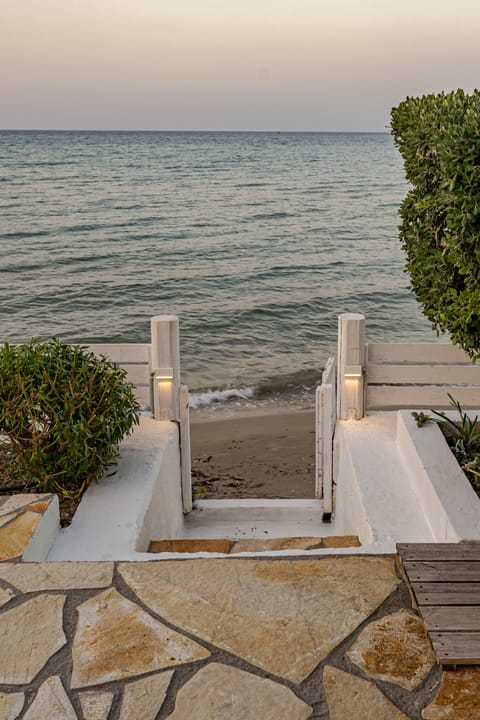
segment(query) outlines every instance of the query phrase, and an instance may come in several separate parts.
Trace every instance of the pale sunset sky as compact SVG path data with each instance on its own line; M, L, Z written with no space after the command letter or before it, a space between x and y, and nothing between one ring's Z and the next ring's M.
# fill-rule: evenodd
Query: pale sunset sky
M388 124L390 108L408 96L463 87L467 92L480 85L480 0L0 0L0 129L256 130L383 131Z

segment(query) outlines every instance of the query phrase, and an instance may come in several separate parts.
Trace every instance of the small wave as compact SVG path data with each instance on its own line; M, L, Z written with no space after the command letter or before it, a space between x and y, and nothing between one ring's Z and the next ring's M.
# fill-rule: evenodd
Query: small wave
M197 409L206 407L215 404L230 402L238 400L247 400L253 398L255 395L255 388L240 388L242 389L230 388L232 389L220 390L210 390L203 392L193 392L189 394L189 404L191 409Z
M249 183L241 183L234 186L238 188L247 187L263 187L268 186L271 184L267 182L251 182Z
M263 220L267 219L267 220L271 219L273 220L282 219L290 217L294 217L294 214L288 212L282 211L267 213L259 213L251 216L250 220Z
M7 233L3 234L3 237L8 238L21 239L25 239L39 237L47 237L55 233L44 230L38 230L36 231L20 231Z

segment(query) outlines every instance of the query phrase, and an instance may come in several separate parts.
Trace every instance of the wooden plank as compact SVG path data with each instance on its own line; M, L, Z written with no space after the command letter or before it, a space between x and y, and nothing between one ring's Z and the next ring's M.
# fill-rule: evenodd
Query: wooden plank
M334 357L329 357L325 365L322 375L322 384L333 384L335 380L336 362Z
M397 363L401 362L420 363L464 363L471 364L471 361L467 354L460 348L447 343L375 343L367 345L367 363L381 363L388 362Z
M384 409L419 408L450 409L451 405L447 393L451 394L455 399L459 401L463 408L476 409L480 408L480 387L464 387L450 386L446 387L432 386L368 386L366 392L366 403L368 409Z
M320 385L316 387L315 400L315 497L319 498L323 498L323 451L324 447L323 428L323 415L321 406L322 400L322 386Z
M431 632L429 635L438 660L443 665L461 664L465 665L478 664L480 656L480 632L447 632L443 633Z
M437 607L432 606L420 608L422 615L428 630L433 632L456 631L476 631L480 632L480 606L447 606Z
M419 582L421 583L412 582L411 586L419 606L461 605L471 605L480 604L480 583L455 582L445 583Z
M128 343L121 344L118 343L114 344L89 344L86 347L97 355L103 354L110 358L117 363L146 363L150 365L150 344Z
M135 397L142 407L145 407L151 409L152 404L151 403L151 392L149 387L135 387L134 390Z
M403 562L410 561L435 560L439 561L443 560L447 561L452 560L476 560L480 561L480 541L470 541L472 542L450 543L401 543L397 544L397 552L400 556Z
M323 418L322 422L323 432L323 469L322 473L323 487L322 498L323 496L323 516L330 516L333 510L333 435L332 420L333 392L331 384L321 385L321 404L320 408Z
M462 365L420 364L414 365L400 364L377 365L368 363L366 380L368 384L383 384L406 385L418 384L425 385L480 385L480 365Z
M480 561L473 561L458 561L454 562L444 561L404 561L404 567L411 582L480 582Z
M179 409L180 415L179 419L180 431L181 470L183 512L188 513L192 511L192 490L191 467L191 451L190 432L189 403L188 390L187 386L181 384L179 392Z
M146 386L150 387L151 379L149 365L136 365L124 364L122 363L118 365L125 370L127 374L127 379L136 386Z

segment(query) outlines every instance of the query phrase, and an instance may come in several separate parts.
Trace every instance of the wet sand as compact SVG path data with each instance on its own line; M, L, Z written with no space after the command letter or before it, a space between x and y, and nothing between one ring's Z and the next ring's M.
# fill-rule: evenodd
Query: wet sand
M314 413L312 408L296 410L277 408L270 411L263 410L241 411L227 415L193 416L191 424L192 467L192 479L196 498L312 498L314 494L314 456L315 442Z

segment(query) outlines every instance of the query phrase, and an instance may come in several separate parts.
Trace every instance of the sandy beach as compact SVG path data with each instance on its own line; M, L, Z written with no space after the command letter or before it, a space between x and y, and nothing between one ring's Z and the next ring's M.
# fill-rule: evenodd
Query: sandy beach
M193 416L191 424L192 467L192 479L197 498L310 498L314 496L314 451L315 443L314 412L313 408L299 409L276 408L271 410L261 410L241 411L227 415Z

